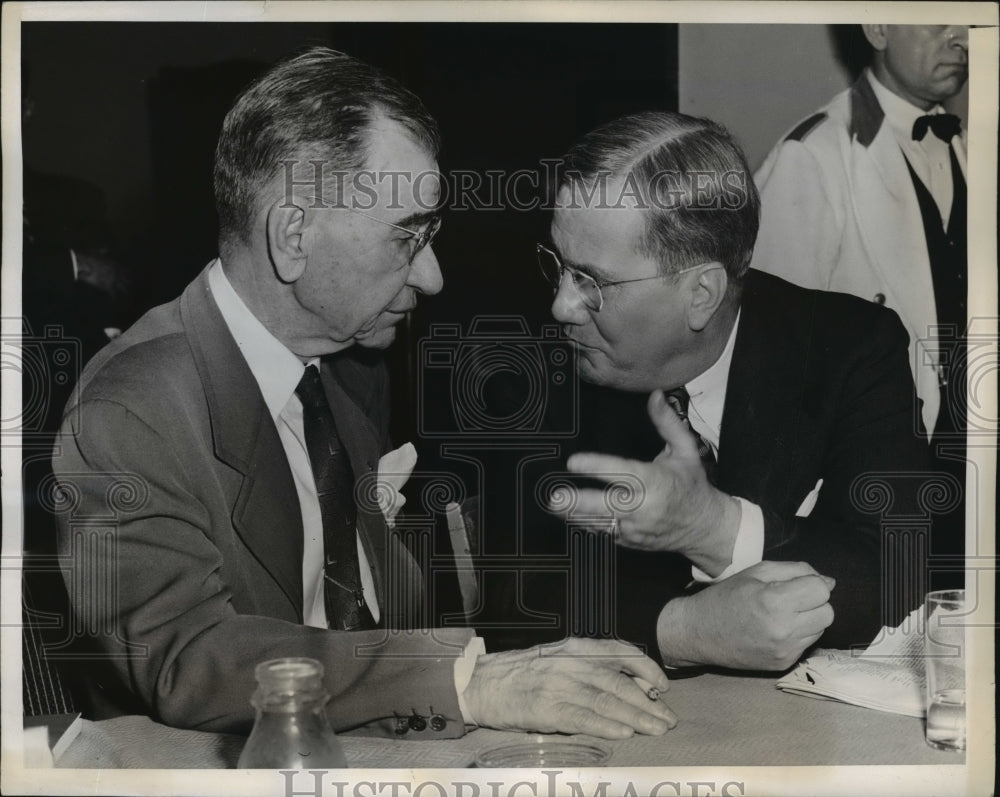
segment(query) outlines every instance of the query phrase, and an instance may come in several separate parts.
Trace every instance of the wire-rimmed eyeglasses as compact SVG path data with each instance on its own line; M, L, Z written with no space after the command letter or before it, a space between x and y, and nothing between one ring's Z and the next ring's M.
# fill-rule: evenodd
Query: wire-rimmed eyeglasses
M576 289L587 307L596 313L602 309L604 301L602 288L667 278L694 270L706 263L702 263L670 273L624 280L601 280L572 267L565 265L556 253L539 243L536 247L536 255L543 277L558 291L564 273L569 273Z
M442 220L440 215L432 216L423 229L413 229L401 226L384 220L344 204L343 208L374 221L409 234L410 247L408 262L411 263L424 248L430 245L441 228Z

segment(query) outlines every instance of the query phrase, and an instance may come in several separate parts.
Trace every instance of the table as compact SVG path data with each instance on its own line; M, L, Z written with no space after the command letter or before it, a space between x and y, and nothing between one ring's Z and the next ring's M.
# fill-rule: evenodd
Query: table
M680 765L687 766L775 766L963 764L965 755L934 750L924 743L922 719L884 713L849 705L783 693L775 688L776 677L735 676L710 673L672 681L666 700L680 718L678 726L661 737L637 736L625 741L598 741L612 751L607 767ZM245 739L239 736L178 730L155 723L147 717L131 716L96 722L85 721L81 733L56 764L62 768L234 768ZM478 751L524 739L524 734L478 729L459 739L439 741L413 741L340 735L350 767L412 768L419 767L461 768L472 765Z

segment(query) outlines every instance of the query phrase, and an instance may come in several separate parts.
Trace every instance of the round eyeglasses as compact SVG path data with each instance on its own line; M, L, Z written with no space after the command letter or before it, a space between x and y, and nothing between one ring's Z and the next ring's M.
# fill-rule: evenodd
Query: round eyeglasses
M587 307L596 313L602 309L604 301L602 288L618 285L661 279L668 275L660 275L624 280L601 280L569 266L564 265L557 254L541 244L536 244L536 254L541 273L557 292L564 273L569 273L576 289Z

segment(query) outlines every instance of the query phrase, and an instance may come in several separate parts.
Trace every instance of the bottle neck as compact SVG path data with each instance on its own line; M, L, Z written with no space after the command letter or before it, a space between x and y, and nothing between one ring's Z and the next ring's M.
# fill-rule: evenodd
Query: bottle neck
M265 714L321 714L329 698L328 694L324 690L314 691L297 691L289 693L276 693L258 689L251 699L251 703L258 710L258 715Z
M311 710L288 711L258 710L253 732L266 734L278 731L287 734L291 732L297 737L303 735L315 735L320 736L330 731L328 720L321 710L315 708Z

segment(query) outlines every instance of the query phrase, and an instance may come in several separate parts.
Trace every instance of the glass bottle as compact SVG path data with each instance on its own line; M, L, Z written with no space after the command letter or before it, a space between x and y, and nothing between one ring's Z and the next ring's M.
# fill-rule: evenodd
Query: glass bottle
M310 658L284 658L262 662L254 669L258 687L250 701L257 711L255 724L238 761L238 769L338 769L348 767L343 751L331 728L324 709L329 697L322 684L323 668L322 663Z

